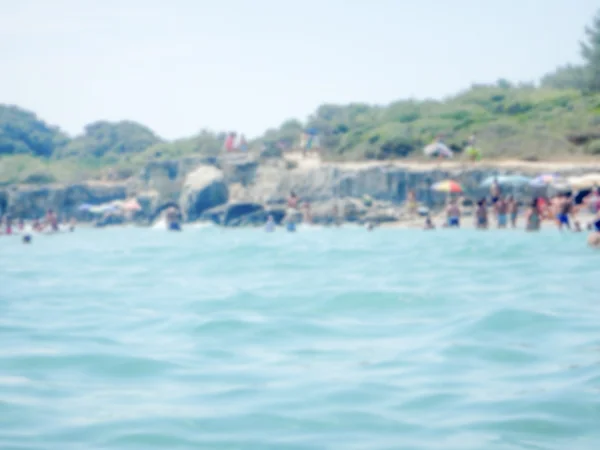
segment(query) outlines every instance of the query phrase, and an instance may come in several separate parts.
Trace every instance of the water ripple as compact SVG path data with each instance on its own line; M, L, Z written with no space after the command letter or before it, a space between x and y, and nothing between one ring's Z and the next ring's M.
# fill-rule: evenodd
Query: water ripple
M203 227L172 233L133 229L81 230L74 234L35 238L31 246L23 246L18 239L0 238L0 449L124 449L398 449L600 449L600 304L597 293L599 253L586 249L585 236L547 231L533 235L517 232L440 231L435 233L381 229L371 233L355 228L301 230L295 234Z

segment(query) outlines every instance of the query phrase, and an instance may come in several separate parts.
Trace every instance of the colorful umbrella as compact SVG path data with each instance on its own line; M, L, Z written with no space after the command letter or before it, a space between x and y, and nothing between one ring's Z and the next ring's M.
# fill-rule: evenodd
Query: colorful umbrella
M432 189L439 192L454 193L462 193L463 191L461 185L455 181L451 180L446 180L435 183L433 186L432 184Z

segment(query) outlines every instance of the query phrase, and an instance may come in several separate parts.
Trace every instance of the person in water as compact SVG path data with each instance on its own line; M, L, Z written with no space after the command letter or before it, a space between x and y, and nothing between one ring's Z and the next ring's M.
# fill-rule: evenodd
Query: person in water
M166 215L167 229L173 231L181 231L181 227L179 217L179 211L173 206L167 207Z
M59 231L58 220L56 213L51 209L47 209L46 220L46 224L51 228L49 229L53 232L57 232Z
M269 215L267 219L267 221L265 225L265 231L268 232L273 232L275 231L275 227L276 225L274 219L272 215Z
M24 244L28 244L31 243L31 235L27 234L25 234L22 239L22 241Z
M540 211L538 199L534 199L531 204L527 211L525 216L526 222L526 231L539 231L541 226L542 214Z
M451 228L460 228L460 222L461 212L456 200L454 199L450 201L446 211L447 219L447 226Z
M557 197L555 205L556 217L558 227L561 232L564 227L571 229L569 218L572 213L573 207L571 198L566 193Z
M517 227L518 207L519 207L518 203L514 197L510 195L507 199L507 208L510 219L511 226L513 229Z
M488 229L488 214L486 202L485 198L482 198L477 204L475 212L475 227L478 229Z
M7 235L11 235L13 232L13 227L12 218L10 215L6 215L5 220L5 234Z
M593 214L597 214L600 210L600 187L594 186L589 195L585 197L584 202L589 208L590 212Z
M423 229L426 230L431 230L435 229L435 226L430 216L428 215L427 215Z
M498 228L501 229L506 228L508 220L508 203L501 195L495 203L494 208L496 213L497 223Z
M595 248L600 248L600 210L596 215L592 224L592 232L588 236L588 245Z
M39 219L34 219L32 223L32 229L37 232L39 232L43 229L43 225L41 223Z

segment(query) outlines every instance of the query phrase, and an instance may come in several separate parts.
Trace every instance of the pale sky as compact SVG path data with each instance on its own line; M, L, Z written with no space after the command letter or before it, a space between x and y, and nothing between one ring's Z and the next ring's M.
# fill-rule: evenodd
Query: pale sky
M41 118L73 135L81 132L85 124L98 120L132 120L142 123L166 139L190 136L203 128L238 131L253 137L289 118L304 119L322 103L386 103L403 98L444 97L466 88L474 82L493 82L500 78L518 81L535 81L558 65L580 61L578 43L600 4L595 0L149 0L0 0L0 103L16 104L37 113Z

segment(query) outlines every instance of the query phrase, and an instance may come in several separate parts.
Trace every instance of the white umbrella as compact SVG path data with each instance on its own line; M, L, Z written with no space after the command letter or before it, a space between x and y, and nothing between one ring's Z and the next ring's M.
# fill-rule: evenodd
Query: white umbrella
M453 154L452 150L444 144L440 142L435 142L426 146L424 149L424 154L430 157L441 156L447 158L452 158Z
M568 182L571 187L577 190L584 190L593 188L595 186L600 186L600 173L593 173L577 177L572 177L568 178Z

